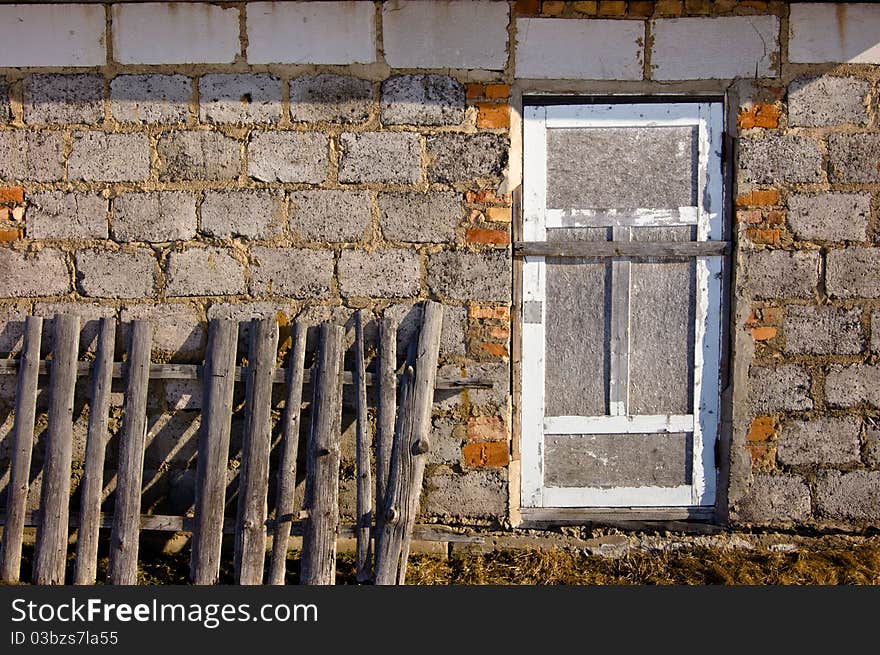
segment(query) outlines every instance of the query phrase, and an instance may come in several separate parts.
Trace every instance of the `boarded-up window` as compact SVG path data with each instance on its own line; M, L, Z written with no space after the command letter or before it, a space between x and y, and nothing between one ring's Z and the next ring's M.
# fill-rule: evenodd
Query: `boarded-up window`
M715 504L714 445L718 431L722 264L727 245L723 240L721 151L722 111L720 103L684 102L659 104L569 105L526 106L524 137L524 241L516 246L522 257L522 507L694 507Z

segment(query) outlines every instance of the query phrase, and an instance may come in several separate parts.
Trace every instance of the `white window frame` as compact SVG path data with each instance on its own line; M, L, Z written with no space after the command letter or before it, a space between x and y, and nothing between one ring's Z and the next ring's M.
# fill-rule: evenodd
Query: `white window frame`
M521 503L521 508L713 507L716 490L715 444L719 428L721 328L722 255L696 256L695 360L693 413L686 415L628 416L625 403L612 403L611 416L595 417L562 416L549 418L544 416L546 293L545 256L523 256L522 295ZM526 105L523 112L524 124L523 239L527 242L545 242L547 227L652 226L697 225L697 241L721 241L723 237L723 184L721 158L723 127L723 108L720 102L670 102L665 103L550 105ZM697 126L698 133L698 205L670 210L642 209L622 215L614 211L572 210L546 207L547 130L556 128L627 127L650 127L655 126ZM543 480L544 435L550 434L616 434L631 432L693 432L691 484L672 487L545 487ZM612 277L622 264L628 276L628 259L612 259ZM540 317L528 315L540 306ZM624 353L623 365L629 367Z

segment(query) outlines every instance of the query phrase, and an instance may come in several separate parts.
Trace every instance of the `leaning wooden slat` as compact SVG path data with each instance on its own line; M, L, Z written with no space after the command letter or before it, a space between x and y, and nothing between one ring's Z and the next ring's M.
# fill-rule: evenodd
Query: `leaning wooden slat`
M77 539L74 585L95 585L96 577L98 543L100 524L101 494L103 487L103 474L106 446L109 438L108 425L113 362L115 347L116 323L114 318L104 317L100 322L98 345L93 373L84 469L81 485L80 521Z
M302 397L307 326L303 323L295 322L293 330L293 346L288 365L288 379L284 413L282 419L282 454L278 472L276 510L276 516L274 524L272 551L268 583L274 585L283 585L286 572L288 545L295 506L295 490Z
M316 382L313 386L313 396L306 465L305 513L300 582L305 585L331 585L335 583L336 543L338 523L338 498L339 446L341 426L342 393L341 372L343 328L325 323L321 329L319 362Z
M359 310L356 315L355 324L355 375L357 399L356 430L356 477L357 481L356 500L357 513L356 562L356 581L365 582L372 578L371 555L372 557L370 535L373 512L371 481L369 425L367 415L367 396L365 376L364 337L363 331L364 310Z
M278 327L274 318L252 320L250 326L249 362L247 379L244 434L242 452L234 558L235 583L245 585L262 585L267 535L266 527L269 459L271 446L271 405L272 379L276 358L278 335Z
M384 521L385 509L384 504L386 496L390 462L393 444L396 410L396 362L397 322L393 316L384 316L379 324L378 382L379 386L376 451L376 499L377 535L381 530L381 525Z
M21 356L14 411L14 422L11 446L10 476L7 493L6 516L0 553L0 578L5 583L18 583L20 576L21 548L25 517L33 443L39 362L43 319L39 317L28 316L25 323L23 345Z
M236 349L238 338L238 322L214 319L210 322L203 389L202 417L197 464L196 501L190 565L190 580L198 585L216 584L219 576L226 488L235 370Z
M58 314L54 317L53 358L50 379L47 439L40 501L41 523L37 533L33 572L34 583L39 585L64 584L67 545L73 432L73 408L79 340L80 321L78 316Z
M425 302L422 324L418 339L411 395L411 417L408 425L400 426L405 430L400 433L400 465L402 470L409 469L409 475L399 477L393 490L391 509L397 511L399 518L386 527L385 533L390 532L387 546L386 563L381 576L377 566L376 584L402 583L405 578L410 539L418 510L426 457L430 447L429 436L442 322L443 306L434 302Z
M118 585L132 585L136 583L144 452L147 421L147 401L152 334L151 324L145 321L133 321L130 330L131 335L128 353L128 374L123 412L122 429L119 446L118 467L108 573L108 583Z

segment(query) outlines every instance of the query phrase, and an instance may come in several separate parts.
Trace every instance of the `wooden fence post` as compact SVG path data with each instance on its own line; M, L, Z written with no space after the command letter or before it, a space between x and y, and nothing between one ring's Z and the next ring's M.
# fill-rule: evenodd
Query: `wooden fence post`
M372 578L371 545L370 535L373 513L370 454L370 439L367 412L367 400L364 349L364 336L363 332L364 310L357 310L355 324L355 352L354 375L357 403L356 428L356 471L357 487L356 504L357 510L356 533L356 581L367 582Z

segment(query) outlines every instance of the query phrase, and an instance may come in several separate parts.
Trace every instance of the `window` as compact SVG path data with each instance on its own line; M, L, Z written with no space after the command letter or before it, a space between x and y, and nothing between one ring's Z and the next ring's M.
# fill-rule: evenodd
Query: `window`
M715 505L715 449L719 420L722 264L729 247L724 238L721 150L723 108L719 102L681 102L672 103L528 105L524 108L523 239L515 248L522 258L522 400L521 405L522 473L521 506L525 508L705 507Z

